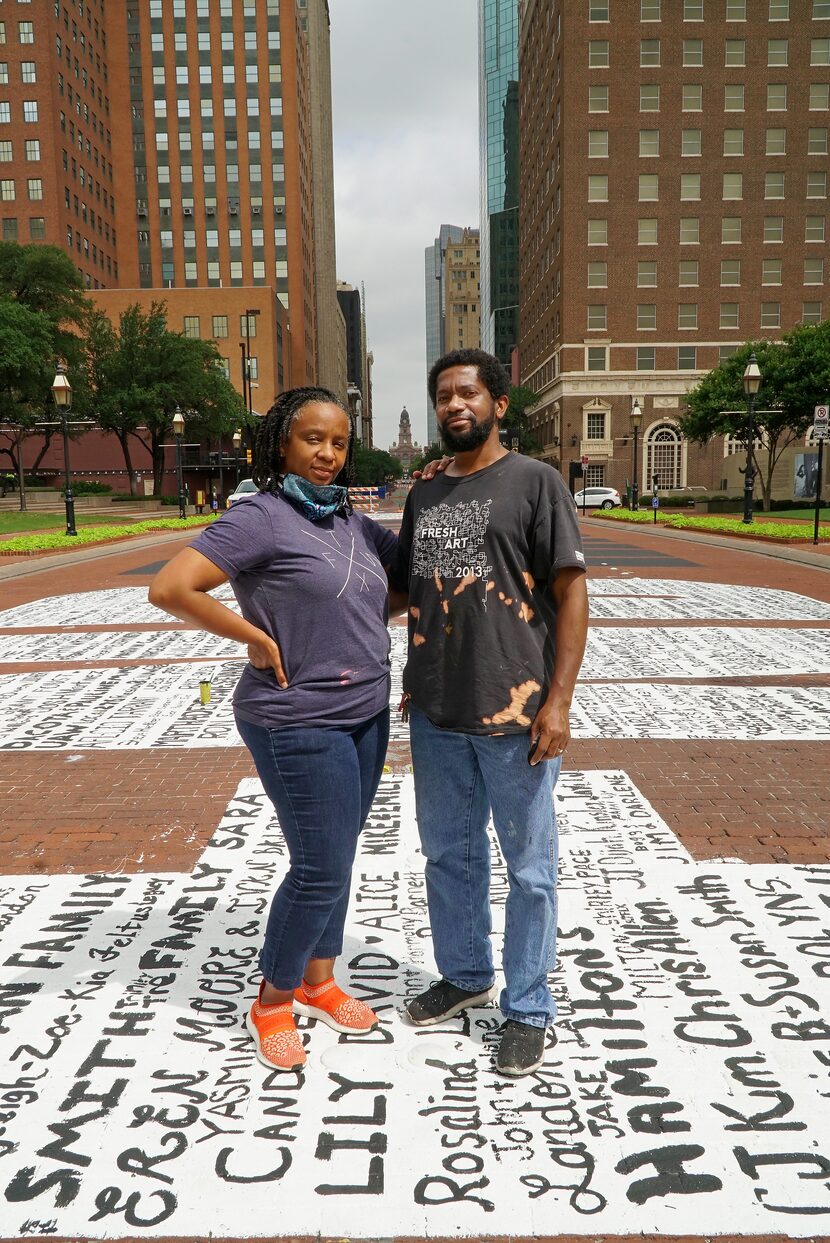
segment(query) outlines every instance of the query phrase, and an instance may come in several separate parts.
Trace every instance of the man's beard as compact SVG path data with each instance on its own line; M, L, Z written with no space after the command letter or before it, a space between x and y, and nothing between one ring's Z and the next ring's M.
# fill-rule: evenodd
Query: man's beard
M476 423L466 431L455 433L451 432L445 427L441 429L441 437L447 449L454 453L471 451L483 445L488 439L496 422L495 408L487 420L480 423Z

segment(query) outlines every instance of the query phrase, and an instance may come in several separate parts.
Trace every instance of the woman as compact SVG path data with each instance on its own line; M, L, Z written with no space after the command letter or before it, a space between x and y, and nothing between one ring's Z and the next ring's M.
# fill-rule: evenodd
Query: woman
M276 811L289 849L290 868L272 901L260 962L263 980L246 1022L260 1060L271 1069L294 1069L307 1060L293 1014L317 1018L339 1032L368 1032L377 1026L377 1017L364 1003L343 993L333 979L333 963L340 952L357 840L377 790L388 740L390 680L386 565L392 560L397 538L372 520L351 510L345 488L335 483L345 468L348 479L352 448L350 417L332 393L322 388L296 388L281 394L257 428L252 475L260 491L237 503L158 573L149 590L151 603L196 626L248 646L250 660L233 694L236 725ZM241 610L241 617L207 593L230 579Z

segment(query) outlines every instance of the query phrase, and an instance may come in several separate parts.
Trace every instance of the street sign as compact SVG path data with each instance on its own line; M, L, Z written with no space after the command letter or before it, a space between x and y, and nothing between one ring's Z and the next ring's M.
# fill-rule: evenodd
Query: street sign
M652 508L656 511L659 507L659 496L652 496Z
M814 409L814 435L817 440L825 440L830 438L830 408L826 405L817 405Z
M586 467L589 463L589 458L586 454L581 457L581 464Z

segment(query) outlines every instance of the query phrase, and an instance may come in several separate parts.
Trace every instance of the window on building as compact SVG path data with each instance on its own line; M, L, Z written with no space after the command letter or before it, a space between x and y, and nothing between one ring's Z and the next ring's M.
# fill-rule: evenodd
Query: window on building
M636 370L654 370L656 366L656 351L654 347L637 347L636 352Z
M679 232L679 240L681 245L698 245L700 240L699 235L699 228L700 224L699 217L686 217L680 219Z
M588 135L588 152L589 158L604 158L608 157L609 151L609 135L607 130L589 130Z
M766 143L765 152L767 156L786 155L786 129L782 128L768 128L766 131Z
M46 237L45 217L30 217L29 222L29 236L31 240L40 240Z
M638 245L656 245L658 238L658 223L656 218L642 218L638 220Z
M805 242L825 242L826 224L826 217L822 215L806 216L805 225Z
M802 322L806 323L817 324L822 323L822 303L819 301L805 301L802 305Z
M724 87L724 111L729 112L744 111L744 106L745 90L743 84L726 84Z
M767 64L771 67L786 67L788 64L788 57L789 41L786 39L769 39L767 42Z
M722 196L723 200L739 200L743 198L743 178L741 173L724 173L722 180Z
M731 128L724 130L723 143L723 152L724 156L743 156L744 152L744 130Z
M827 111L830 106L830 84L826 83L809 84L809 109L812 111Z
M762 285L782 285L782 260L778 259L764 259L762 262Z
M720 271L720 282L721 286L740 286L741 282L741 261L738 259L721 260Z
M830 38L811 39L811 51L810 64L813 66L825 66L830 65Z
M657 260L638 261L637 280L638 287L657 287Z
M661 43L659 39L642 39L640 42L640 63L641 67L659 67L661 63Z
M684 84L682 87L682 110L685 112L695 112L702 111L703 87L699 84Z
M2 222L2 237L4 241L16 241L18 237L18 223L16 218L5 218Z
M682 65L685 67L701 67L703 64L703 39L684 39L682 46Z
M697 367L697 348L693 345L682 345L678 347L677 360L677 364L678 370L695 370Z
M606 113L609 109L609 87L606 85L590 85L588 91L588 109L589 113Z
M703 0L683 0L683 21L703 21Z
M589 0L589 22L604 22L609 20L609 0Z
M823 199L827 197L827 174L825 170L808 172L807 177L807 193L806 197L809 199Z
M200 335L200 316L186 315L183 320L184 328L184 336L190 338L198 338Z
M224 339L228 337L228 315L212 315L212 337L215 339Z
M39 118L38 113L38 101L27 100L23 102L23 120L27 123L33 123L37 122Z
M20 21L18 24L19 40L20 44L34 44L34 24L30 21Z
M678 285L681 287L695 287L699 285L699 264L697 260L681 260L679 264L678 277Z
M656 474L659 488L680 488L684 481L682 475L682 441L680 431L673 424L657 424L649 428L645 435L646 457L646 477L651 480Z
M603 331L607 330L607 306L604 304L589 304L587 308L587 329L595 331Z
M608 360L607 347L603 346L589 346L586 350L586 370L594 372L606 371L608 366Z
M639 92L640 100L640 112L651 112L660 110L660 88L659 84L641 84Z
M659 197L659 178L657 174L640 174L638 180L638 191L639 201L657 201Z
M603 441L606 437L606 416L605 412L595 412L591 411L586 414L586 440Z
M762 328L780 328L781 324L780 302L762 302L761 307L761 318L760 322Z
M767 111L785 111L787 108L787 85L783 83L767 84Z
M248 337L252 339L257 336L257 315L252 315L242 314L240 317L240 337Z
M827 128L808 128L808 136L807 153L813 155L828 155L828 132Z
M812 16L813 20L830 20L830 0L813 0L812 7Z
M608 68L610 63L609 54L610 45L608 40L589 40L589 68Z
M765 243L782 243L784 236L784 218L780 216L764 217L763 234L763 239Z
M11 119L10 103L5 101L0 101L0 123L9 123Z
M28 197L30 201L39 201L43 199L43 186L42 179L38 178L31 178L27 180L27 187Z
M697 329L698 325L698 305L693 303L684 303L678 305L678 329L684 330Z
M637 304L637 330L656 330L656 304Z
M0 142L0 162L8 163L12 161L13 157L13 145L11 141L5 140Z
M739 325L739 304L736 302L722 302L720 305L719 328L724 329L738 329Z
M588 245L607 245L608 241L608 223L607 219L588 219Z
M700 199L701 195L701 175L697 173L686 173L681 175L680 180L680 199L683 201L695 201Z
M25 157L28 162L39 162L41 157L40 150L40 139L27 139L25 142Z
M789 0L769 0L769 21L780 21L789 19Z
M588 202L603 202L608 201L608 186L609 180L607 175L590 175L588 178Z
M606 288L608 283L607 274L607 263L603 261L594 261L587 264L587 284L589 288Z
M659 156L660 138L659 130L639 130L639 155L644 158L649 157L655 157Z
M699 129L683 129L681 135L681 154L684 156L689 156L693 157L702 155L702 131Z
M725 362L728 358L733 357L737 352L740 346L733 344L728 344L719 346L719 362L721 363Z
M804 261L804 285L822 285L824 282L824 259L821 257L807 257Z
M640 5L640 17L641 21L661 21L661 5L660 0L641 0Z
M15 201L15 183L13 179L0 179L0 200L5 201Z
M743 39L727 39L725 42L725 65L732 67L744 67L746 63L746 41Z
M36 83L37 79L36 67L36 63L31 61L23 61L20 66L21 70L21 81L26 84Z
M726 0L726 20L746 21L746 0Z

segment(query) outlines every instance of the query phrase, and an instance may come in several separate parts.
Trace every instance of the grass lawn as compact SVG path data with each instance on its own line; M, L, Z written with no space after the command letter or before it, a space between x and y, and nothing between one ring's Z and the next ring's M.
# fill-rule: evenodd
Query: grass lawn
M721 515L701 515L695 516L685 513L662 513L658 512L658 524L671 529L681 530L686 529L747 538L760 538L768 540L792 540L807 541L813 538L813 522L804 520L793 522L765 521L765 515L756 513L752 524L744 525L739 518ZM634 512L619 508L614 510L595 510L592 515L606 521L630 522L642 525L652 523L653 514L642 509ZM830 541L830 527L819 527L819 541Z
M65 528L65 512L52 513L9 511L0 513L0 536L32 531L61 530ZM119 524L118 518L111 515L81 515L76 512L76 528L106 524L110 525ZM122 521L126 524L130 524L137 519L124 515Z

